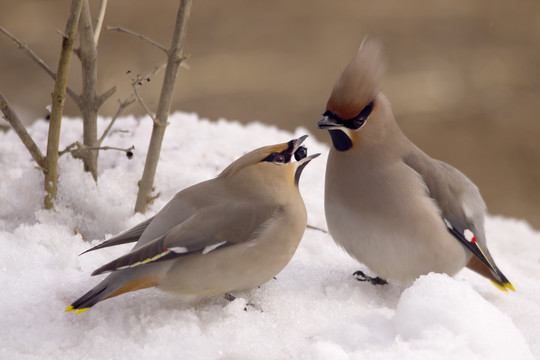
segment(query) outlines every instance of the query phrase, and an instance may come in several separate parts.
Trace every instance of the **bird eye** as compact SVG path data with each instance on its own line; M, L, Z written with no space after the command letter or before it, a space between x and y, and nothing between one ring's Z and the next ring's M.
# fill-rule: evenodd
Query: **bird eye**
M280 153L276 153L274 157L273 163L277 163L281 164L285 162L285 157Z
M346 127L355 130L361 127L365 122L373 110L374 103L373 101L364 107L364 108L357 116L351 119L347 120L343 122L345 126Z
M365 121L365 118L355 118L353 121L353 128L356 129L357 129L363 125Z
M307 155L307 148L303 146L300 146L296 151L294 154L295 159L298 161L306 157Z
M287 162L288 161L287 158L281 153L275 152L268 155L265 159L261 160L267 162L272 162L278 164L282 164Z

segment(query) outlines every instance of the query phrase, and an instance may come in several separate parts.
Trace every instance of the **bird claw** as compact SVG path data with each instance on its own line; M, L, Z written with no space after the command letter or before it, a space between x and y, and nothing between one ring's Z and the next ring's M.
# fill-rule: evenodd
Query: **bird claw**
M354 271L353 276L356 276L356 280L359 281L365 281L369 282L374 285L384 285L389 283L385 280L378 277L371 277L366 275L363 271L359 270L355 272Z
M243 310L246 311L248 311L249 306L250 307L261 312L263 312L262 309L261 309L254 304L247 302ZM230 302L234 301L236 298L235 296L229 293L225 293L224 298L225 299Z

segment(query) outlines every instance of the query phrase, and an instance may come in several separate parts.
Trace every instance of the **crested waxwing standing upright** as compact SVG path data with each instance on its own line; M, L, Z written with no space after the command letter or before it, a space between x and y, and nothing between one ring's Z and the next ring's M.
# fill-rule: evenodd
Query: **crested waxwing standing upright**
M488 250L484 230L485 204L476 186L463 174L448 164L431 158L414 145L402 132L395 121L388 99L378 90L385 64L379 43L366 39L336 82L322 118L318 123L319 128L329 131L332 142L327 164L325 186L325 212L329 231L335 242L376 274L378 278L371 278L358 271L359 280L369 280L374 283L384 283L388 280L409 284L424 273L437 272L453 275L465 266L488 278L502 290L514 288L496 265Z
M299 178L304 167L319 154L307 156L307 149L301 145L307 135L289 142L257 149L236 160L214 179L202 182L178 192L170 202L152 218L87 251L137 241L131 252L95 270L92 275L112 272L104 280L68 307L66 311L82 312L103 300L131 291L155 286L160 289L186 297L227 295L231 292L252 289L266 282L282 270L291 259L303 235L307 220L306 209L298 188Z

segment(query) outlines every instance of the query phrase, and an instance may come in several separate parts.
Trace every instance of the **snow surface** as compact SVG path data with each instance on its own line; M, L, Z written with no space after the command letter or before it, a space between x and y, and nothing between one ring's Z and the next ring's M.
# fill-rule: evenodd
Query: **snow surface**
M540 235L523 221L498 217L488 217L486 226L491 252L516 289L516 293L504 294L485 279L465 269L453 278L439 274L425 275L408 287L394 285L378 286L357 282L351 273L364 268L337 247L326 232L308 229L295 256L277 278L251 291L235 294L237 299L230 303L223 299L206 299L193 303L183 303L171 295L152 289L127 294L102 302L83 314L64 313L66 306L101 280L90 276L91 271L128 250L129 244L77 256L81 252L111 236L144 220L145 216L132 213L151 128L151 120L127 117L119 119L105 145L124 147L135 145L135 157L129 161L122 152L105 151L100 154L100 178L97 186L83 170L81 162L68 156L61 157L58 199L55 212L42 210L43 177L14 132L0 133L0 285L0 359L174 359L514 359L540 359ZM294 134L257 123L244 126L236 122L200 120L195 114L171 114L154 186L161 194L146 216L154 215L178 190L215 176L234 159L257 147L286 141L307 133L306 129L298 129ZM299 185L309 211L309 225L324 228L323 189L327 147L312 136L305 141L310 153L319 152L323 154L306 167ZM81 120L65 118L62 130L61 149L81 137ZM38 144L45 144L48 123L39 120L29 130ZM100 119L101 130L107 125L107 119Z

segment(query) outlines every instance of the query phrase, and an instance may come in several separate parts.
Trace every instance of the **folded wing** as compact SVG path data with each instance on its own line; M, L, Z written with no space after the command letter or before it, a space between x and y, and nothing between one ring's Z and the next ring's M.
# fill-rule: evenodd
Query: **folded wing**
M256 239L258 234L273 222L279 214L281 208L274 206L255 206L251 203L245 202L226 203L210 207L201 210L180 224L174 227L164 235L159 237L119 258L95 270L92 275L139 266L152 262L170 260L193 255L205 255L213 251L218 251L223 248Z

